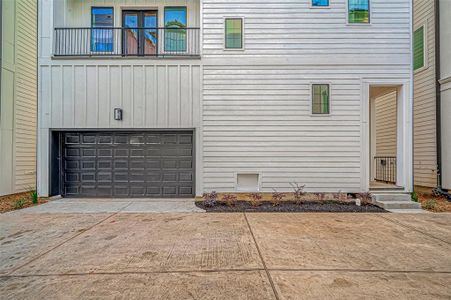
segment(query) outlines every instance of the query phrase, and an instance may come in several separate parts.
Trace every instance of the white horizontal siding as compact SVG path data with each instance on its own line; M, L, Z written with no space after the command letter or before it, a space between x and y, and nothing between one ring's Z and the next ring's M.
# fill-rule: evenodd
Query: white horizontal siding
M307 191L359 191L361 184L361 103L362 99L361 82L362 77L408 79L410 69L386 66L380 69L368 67L344 68L333 66L246 66L205 66L203 77L203 160L204 172L203 181L205 190L234 191L236 182L236 173L257 173L261 175L261 186L263 191L271 192L273 188L289 190L291 181L307 185ZM331 116L311 116L310 84L314 82L323 82L331 84Z
M426 53L426 69L414 73L414 171L415 185L427 187L435 187L437 184L437 161L436 138L436 107L435 72L435 45L434 0L422 0L420 1L414 1L414 29L425 25Z
M43 101L41 111L41 128L194 128L199 126L200 114L200 66L195 65L60 65L42 65L40 71L42 86L42 96ZM115 121L113 114L114 108L123 108L123 121Z
M311 0L290 0L268 1L233 0L227 1L203 0L203 52L205 57L232 56L269 56L276 57L281 55L285 57L294 56L310 56L314 60L320 60L329 55L352 55L356 60L363 59L368 60L372 58L397 55L402 56L410 54L410 0L371 0L371 25L347 25L347 0L330 1L330 8L324 9L310 9ZM224 54L224 17L244 17L244 51L228 51Z

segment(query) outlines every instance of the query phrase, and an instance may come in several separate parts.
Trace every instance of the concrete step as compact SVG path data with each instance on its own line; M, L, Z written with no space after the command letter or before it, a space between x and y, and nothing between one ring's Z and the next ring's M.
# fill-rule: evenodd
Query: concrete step
M389 200L391 201L376 200L375 203L378 206L384 209L389 210L401 209L406 210L412 210L416 209L417 210L421 210L421 205L418 203L409 200L407 201L395 201Z
M373 198L377 201L411 201L411 195L408 193L402 192L404 193L375 193L373 194Z

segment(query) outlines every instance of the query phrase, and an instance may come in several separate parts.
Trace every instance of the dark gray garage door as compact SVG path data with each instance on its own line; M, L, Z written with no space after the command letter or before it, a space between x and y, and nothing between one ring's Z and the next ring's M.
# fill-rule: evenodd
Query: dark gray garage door
M71 197L192 197L194 193L193 132L67 132L62 135L63 142L62 153L63 195Z

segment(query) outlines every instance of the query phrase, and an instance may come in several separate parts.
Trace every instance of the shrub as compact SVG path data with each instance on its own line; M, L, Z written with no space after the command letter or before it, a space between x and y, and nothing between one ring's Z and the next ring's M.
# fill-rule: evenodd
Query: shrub
M417 193L415 191L411 193L411 200L415 202L419 202L419 198Z
M212 207L216 205L217 204L217 200L218 196L215 190L210 193L204 193L203 196L204 201L203 201L205 206L208 207Z
M286 194L284 193L280 193L278 192L274 189L272 196L271 204L274 206L278 206L282 200L286 197Z
M424 208L428 210L434 210L436 208L437 204L436 200L432 199L430 199L426 201L423 205Z
M21 198L17 200L16 201L14 205L14 209L22 209L24 206L26 202L27 201L23 198Z
M235 206L237 202L237 196L233 194L224 194L221 201L228 206Z
M367 204L372 203L373 195L369 192L361 192L363 193L359 193L358 195L361 200L362 205L363 204Z
M33 204L38 204L38 195L36 191L31 191L30 194L32 201Z
M297 204L300 204L302 200L302 196L305 195L305 190L304 192L305 186L306 185L300 185L297 183L290 183L294 191L293 192L294 196L294 200L295 200Z
M252 206L254 207L258 207L260 204L261 198L262 200L262 195L259 193L252 193L248 195L250 199L249 201Z

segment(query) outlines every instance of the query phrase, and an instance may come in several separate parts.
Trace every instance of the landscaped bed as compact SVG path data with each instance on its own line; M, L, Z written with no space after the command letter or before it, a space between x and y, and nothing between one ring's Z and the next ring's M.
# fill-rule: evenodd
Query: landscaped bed
M341 212L364 213L368 212L375 213L381 213L388 212L372 203L372 196L370 193L350 194L340 192L336 193L308 193L304 192L304 186L297 184L293 184L293 193L279 193L275 189L273 193L260 193L238 194L225 193L219 194L214 191L203 195L203 201L196 201L196 206L209 212Z
M375 213L383 213L388 212L381 208L371 204L363 204L359 206L354 203L350 202L327 201L321 202L307 202L297 203L293 201L284 201L276 205L262 200L257 207L246 201L237 201L234 205L229 205L225 203L217 203L211 206L209 205L205 205L205 201L197 201L196 206L209 212L343 212L364 213L368 212Z
M0 196L0 213L4 213L10 211L16 210L33 206L46 203L47 200L37 197L37 194L33 191L23 193L4 196Z

